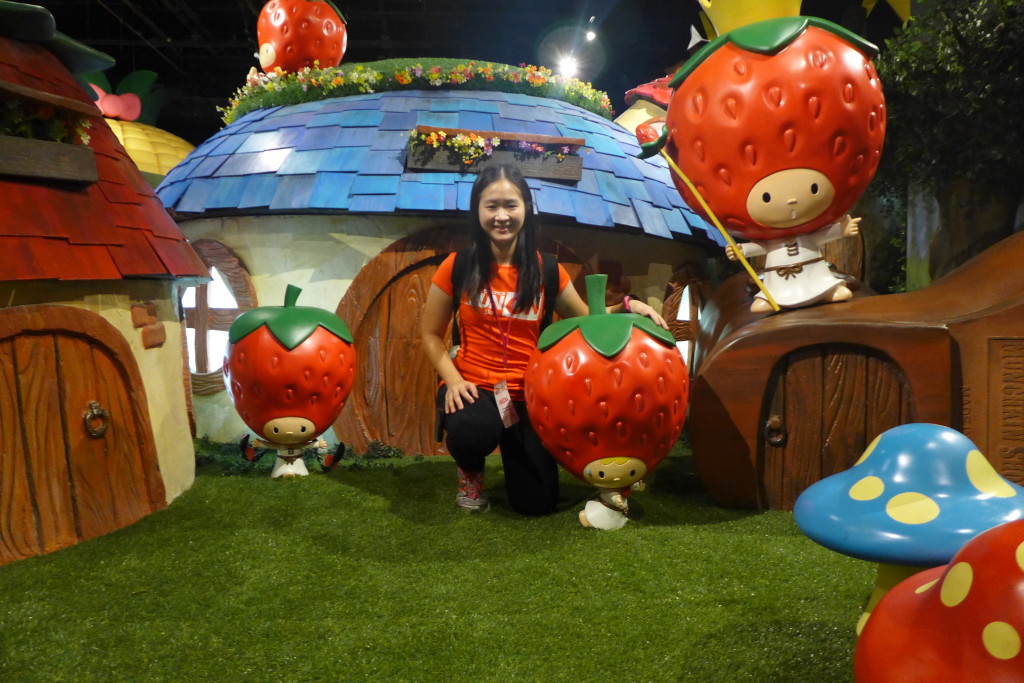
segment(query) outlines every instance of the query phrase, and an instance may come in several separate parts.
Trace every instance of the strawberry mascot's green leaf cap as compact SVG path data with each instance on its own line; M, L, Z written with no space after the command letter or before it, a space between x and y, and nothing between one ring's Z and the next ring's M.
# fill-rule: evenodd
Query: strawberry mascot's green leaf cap
M239 316L232 324L229 331L229 343L235 344L256 330L265 325L273 337L289 350L293 350L315 332L318 327L322 327L339 338L351 344L353 337L346 323L338 316L326 310L315 307L297 306L296 302L302 290L295 285L287 285L284 306L264 306L249 310Z
M344 322L336 315L320 308L297 306L296 301L302 290L290 284L286 290L284 306L265 306L250 310L239 316L229 329L229 343L223 368L226 387L238 414L249 427L272 442L277 442L268 430L277 427L272 422L280 418L300 418L313 422L314 432L304 434L311 438L327 429L339 416L355 381L356 353L352 335Z
M633 329L637 328L668 347L675 347L676 342L671 333L652 322L649 318L636 314L607 314L604 306L607 275L595 274L585 278L589 311L587 316L564 319L548 326L538 339L538 348L543 352L577 329L592 348L606 358L612 358L624 349L629 342Z

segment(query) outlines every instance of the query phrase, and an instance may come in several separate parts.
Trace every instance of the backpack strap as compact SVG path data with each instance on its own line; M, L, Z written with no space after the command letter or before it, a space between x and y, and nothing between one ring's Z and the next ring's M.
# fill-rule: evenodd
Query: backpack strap
M556 300L558 295L559 275L557 257L553 254L542 251L543 314L540 323L540 331L544 330L552 322ZM469 249L464 249L456 252L453 264L452 277L453 292L460 295L462 286L469 264ZM458 324L459 296L453 296L452 346L457 347L461 343Z
M452 322L452 347L458 347L461 343L458 324L458 313L461 297L461 289L469 264L469 249L463 249L456 251L453 264L452 279L453 291L455 295L452 300L453 321Z
M540 331L543 332L546 327L551 324L558 293L559 277L557 256L550 253L542 252L542 270L544 290L543 299L543 315L540 324Z

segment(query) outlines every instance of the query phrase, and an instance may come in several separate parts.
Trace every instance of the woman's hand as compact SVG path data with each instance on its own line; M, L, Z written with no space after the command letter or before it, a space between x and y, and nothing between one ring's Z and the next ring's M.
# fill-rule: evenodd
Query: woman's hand
M654 323L667 330L669 329L667 323L663 317L658 313L648 304L642 301L636 299L630 298L629 305L630 312L635 313L650 318Z
M462 409L466 403L474 403L478 395L478 389L476 385L467 381L461 380L448 385L445 397L445 413L450 414Z

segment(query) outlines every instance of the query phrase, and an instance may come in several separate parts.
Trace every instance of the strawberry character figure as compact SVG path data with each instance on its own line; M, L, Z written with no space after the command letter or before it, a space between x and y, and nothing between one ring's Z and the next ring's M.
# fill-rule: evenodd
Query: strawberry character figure
M673 94L659 141L644 143L642 156L650 156L662 149L678 166L730 234L752 241L736 246L743 256L766 255L763 284L780 307L790 308L851 298L852 292L823 259L820 249L825 242L859 233L858 220L847 213L873 177L880 161L886 124L886 112L880 81L870 60L878 49L852 32L823 19L796 16L768 20L745 25L715 39L692 56L672 79ZM701 205L684 180L674 175L676 187L693 208ZM750 307L754 312L767 312L773 307L761 292ZM733 260L739 256L730 244L725 253Z
M344 17L331 0L269 0L260 11L257 21L258 58L263 72L270 73L277 68L289 72L297 72L307 67L334 67L340 64L347 48L347 30Z
M609 457L590 462L583 469L581 478L599 488L598 500L589 500L579 514L579 518L583 526L607 530L620 528L625 525L628 519L628 496L633 490L642 491L645 487L644 477L647 472L647 465L642 459L634 457Z
M305 476L309 473L302 458L303 449L315 443L321 453L326 452L326 441L318 438L340 415L354 382L356 359L352 336L346 324L336 315L320 308L296 306L301 288L288 285L283 306L264 306L246 311L233 322L229 330L229 344L223 366L226 388L242 420L263 439L254 440L254 445L277 449L277 459L271 477ZM334 466L344 447L340 444L334 455L325 460L326 469ZM255 456L246 436L242 443L243 454L251 461Z
M589 501L579 515L582 525L602 529L620 528L627 522L628 506L626 499L632 490L643 490L643 478L661 462L681 433L685 419L688 395L688 373L671 334L645 317L632 313L606 314L604 306L606 275L591 275L586 278L589 315L557 321L542 332L524 378L527 409L530 420L544 446L561 465L578 478L599 488L598 500Z

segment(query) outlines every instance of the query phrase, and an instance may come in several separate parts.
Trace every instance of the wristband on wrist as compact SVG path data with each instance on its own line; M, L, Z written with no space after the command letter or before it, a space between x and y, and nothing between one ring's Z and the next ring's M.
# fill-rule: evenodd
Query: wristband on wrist
M631 310L630 303L629 303L631 298L628 295L623 297L623 306L626 312L632 312Z

